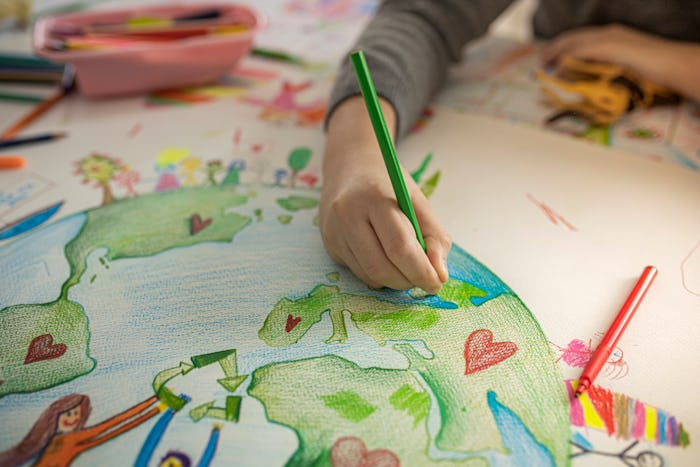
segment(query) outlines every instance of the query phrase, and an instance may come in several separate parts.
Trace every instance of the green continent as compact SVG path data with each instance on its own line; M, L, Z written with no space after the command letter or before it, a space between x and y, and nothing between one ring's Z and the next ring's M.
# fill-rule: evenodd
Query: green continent
M87 346L89 338L87 318L79 304L66 300L59 300L48 304L24 304L7 307L0 312L0 318L3 324L0 328L0 380L5 380L0 386L0 397L8 394L22 392L31 392L61 384L91 371L96 363L88 356ZM30 343L34 357L24 363L30 353Z
M257 369L252 375L252 381L248 389L248 394L260 400L264 407L269 420L289 427L295 431L299 440L299 447L288 461L286 466L330 466L330 456L333 446L338 439L350 436L363 440L368 451L389 450L401 460L401 465L433 465L450 466L455 464L448 461L435 462L428 457L429 440L425 424L416 424L414 416L402 408L395 408L396 395L398 391L425 394L420 384L409 371L372 368L362 368L338 356L330 355L291 362L271 364ZM360 401L364 408L360 416L347 416L351 400ZM481 457L475 457L458 465L487 465ZM342 386L343 391L335 391Z
M460 452L496 451L505 453L502 443L500 430L491 413L486 396L489 391L495 392L500 403L509 408L529 430L535 439L549 450L556 465L569 465L569 445L570 429L568 397L551 349L539 325L519 299L511 294L503 294L478 306L472 305L470 298L484 295L482 290L452 278L439 294L441 300L456 304L458 309L442 309L415 304L403 305L383 301L372 297L342 293L338 286L318 285L306 296L296 300L283 299L273 307L259 332L260 338L270 346L286 346L298 342L314 324L320 323L322 314L329 311L334 331L329 341L342 341L347 339L345 316L349 315L351 322L380 346L386 345L387 341L399 341L393 347L407 358L410 370L417 372L437 400L441 423L434 443L440 450ZM475 331L493 333L493 343L512 342L518 349L504 360L466 374L465 346L468 339ZM392 402L414 419L421 416L419 403L415 408L405 407L410 393L394 395ZM409 342L421 341L429 351L419 353ZM308 372L297 376L302 380L307 378ZM290 405L289 410L295 411L296 406Z
M71 276L63 285L61 293L64 297L69 288L79 282L86 268L86 258L94 249L102 247L108 249L107 258L111 260L130 257L145 257L154 255L170 249L206 242L231 242L234 234L251 222L251 218L234 213L224 214L225 209L243 204L248 200L245 196L237 194L228 187L187 188L120 200L108 205L86 211L87 218L81 233L66 246L66 254L71 270ZM191 234L191 217L198 214L203 222L210 218L212 222L196 234Z
M251 218L234 213L224 214L225 209L245 204L247 198L234 192L228 187L214 187L183 189L118 200L111 204L86 211L86 219L81 231L65 246L65 253L70 269L69 277L62 286L58 299L51 303L14 305L0 310L0 369L0 397L11 393L36 391L58 385L90 372L96 364L88 352L89 333L87 316L80 305L67 299L69 289L80 282L87 268L87 256L97 248L106 248L108 260L130 257L148 257L170 249L206 242L230 242L235 234L251 222ZM34 347L46 358L24 364L33 339L46 334L50 335L52 344L43 336ZM196 213L204 223L211 218L210 223L193 235L191 228L191 219Z
M297 196L293 195L286 198L277 199L277 202L280 206L289 211L297 211L305 209L311 209L317 207L319 202L316 198L301 196Z
M409 335L412 330L417 337L424 330L434 325L439 320L439 310L429 307L408 307L378 300L371 297L341 293L339 286L318 285L308 295L297 300L283 299L279 301L268 315L258 335L269 346L286 346L296 343L308 330L313 325L319 322L325 312L329 312L334 328L327 342L342 342L348 339L342 312L350 312L352 321L365 323L365 328L369 330L382 346L386 340L393 338L399 328ZM290 331L288 324L290 320L300 320Z

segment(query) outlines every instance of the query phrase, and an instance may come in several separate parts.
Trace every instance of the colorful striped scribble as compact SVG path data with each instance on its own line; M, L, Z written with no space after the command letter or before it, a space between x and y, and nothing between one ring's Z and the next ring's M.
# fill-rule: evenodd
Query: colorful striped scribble
M631 439L650 442L660 445L687 447L690 443L689 435L675 417L631 397L596 386L592 386L579 398L573 397L578 382L574 380L566 380L565 384L569 393L571 408L570 413L572 425L576 427L586 427L604 431L610 436L625 440Z

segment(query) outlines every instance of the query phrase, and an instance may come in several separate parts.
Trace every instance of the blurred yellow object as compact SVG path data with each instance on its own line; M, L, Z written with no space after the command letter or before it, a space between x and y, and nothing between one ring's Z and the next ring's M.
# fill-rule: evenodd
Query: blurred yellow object
M0 0L0 21L13 20L20 28L26 28L29 23L31 8L31 0Z
M648 107L658 104L679 102L680 96L671 90L651 82L618 65L607 63L580 60L565 56L559 62L556 75L540 70L536 71L536 77L542 86L542 91L551 103L560 110L549 121L564 115L578 115L597 125L606 125L614 122L628 112L638 107Z

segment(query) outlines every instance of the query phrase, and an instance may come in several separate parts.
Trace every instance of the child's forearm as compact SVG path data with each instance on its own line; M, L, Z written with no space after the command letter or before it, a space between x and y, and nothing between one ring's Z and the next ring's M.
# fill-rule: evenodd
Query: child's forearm
M336 107L328 122L326 149L323 161L323 168L324 178L329 179L336 175L342 176L354 167L365 168L369 165L381 165L382 161L379 147L363 100L361 96L354 96L344 101ZM379 99L392 139L394 139L396 126L395 115L392 105L383 99Z
M394 103L398 121L396 138L400 139L407 134L420 116L422 110L442 87L447 76L448 65L461 59L463 47L471 40L484 34L491 23L514 0L480 0L476 1L454 0L386 0L379 2L378 9L352 48L364 51L378 95ZM333 109L335 104L360 91L350 61L346 59L342 63L329 102L329 108Z

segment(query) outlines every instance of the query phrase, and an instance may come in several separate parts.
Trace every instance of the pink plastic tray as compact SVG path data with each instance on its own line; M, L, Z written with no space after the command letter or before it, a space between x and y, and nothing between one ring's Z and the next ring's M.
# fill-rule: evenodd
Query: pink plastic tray
M266 23L261 14L247 6L225 3L197 3L155 6L74 13L48 17L38 20L34 27L33 46L36 54L57 62L68 62L75 68L78 89L87 97L108 97L147 92L152 90L203 84L213 81L232 69L239 60L250 51L255 33ZM206 35L164 42L152 43L121 49L91 51L87 50L75 50L57 51L49 49L50 32L57 27L83 27L97 24L122 23L136 17L159 17L168 18L179 17L214 8L220 9L222 18L235 17L238 23L246 24L250 29L240 33L224 35Z

